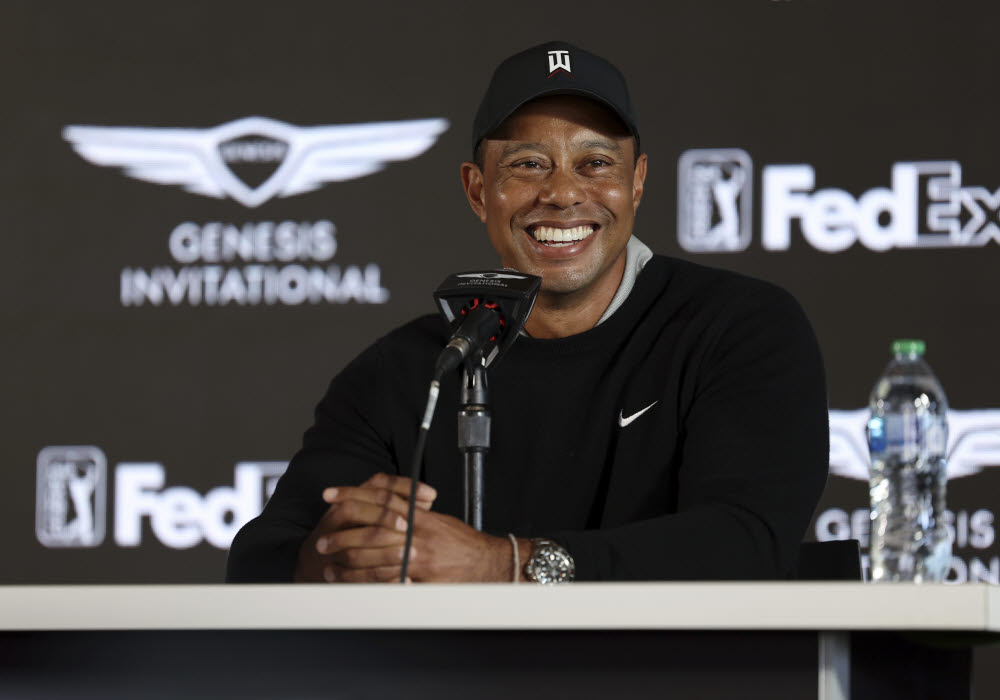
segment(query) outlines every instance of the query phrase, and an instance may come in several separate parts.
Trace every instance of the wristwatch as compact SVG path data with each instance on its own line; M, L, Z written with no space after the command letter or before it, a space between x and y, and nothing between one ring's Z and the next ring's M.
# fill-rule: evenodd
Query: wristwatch
M534 546L534 551L524 568L524 572L529 581L542 584L553 584L570 582L574 580L575 574L575 564L572 557L565 548L550 540L542 538L531 539Z

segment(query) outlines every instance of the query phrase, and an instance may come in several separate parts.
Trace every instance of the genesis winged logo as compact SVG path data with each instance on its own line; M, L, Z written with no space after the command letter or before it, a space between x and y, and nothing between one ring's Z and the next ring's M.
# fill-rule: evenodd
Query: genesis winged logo
M949 431L947 454L947 477L951 479L974 475L991 466L1000 466L1000 409L979 409L975 410L949 410L947 416ZM868 408L849 411L839 410L830 410L830 473L842 477L868 481L870 462L867 444L866 427L869 416Z
M290 196L312 191L327 183L358 178L382 170L388 162L415 158L430 148L449 125L445 118L321 126L298 126L255 115L207 129L81 126L67 126L62 134L80 156L97 165L123 168L126 175L153 183L180 186L192 193L220 199L228 196L248 207L257 207L272 198Z

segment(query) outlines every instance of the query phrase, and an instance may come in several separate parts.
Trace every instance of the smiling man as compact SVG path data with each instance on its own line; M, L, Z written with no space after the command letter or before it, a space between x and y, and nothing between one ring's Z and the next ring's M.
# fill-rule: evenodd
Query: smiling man
M465 163L462 167L463 183L472 208L484 223L504 266L543 277L543 289L526 331L534 338L561 338L592 328L604 314L622 281L626 250L643 190L647 158L637 153L636 141L610 108L590 98L574 96L541 97L520 106L476 147L478 163Z
M782 578L787 574L827 476L828 436L824 372L815 337L800 307L787 293L767 283L653 254L633 233L648 166L625 81L611 63L570 45L554 41L517 54L497 67L473 126L473 160L460 166L467 201L485 226L502 265L543 277L541 291L522 338L490 373L494 424L486 476L485 533L461 523L462 487L454 411L440 411L428 440L418 499L409 572L413 581L525 581ZM227 579L234 581L392 582L400 576L410 482L402 475L411 461L427 380L449 332L439 317L427 315L381 338L334 378L299 451L261 516L241 530L231 549ZM458 405L458 375L442 382L440 405Z

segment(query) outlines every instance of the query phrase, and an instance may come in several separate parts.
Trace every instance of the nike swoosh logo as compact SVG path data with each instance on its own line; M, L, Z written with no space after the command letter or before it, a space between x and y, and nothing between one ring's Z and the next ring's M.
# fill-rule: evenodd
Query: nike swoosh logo
M620 411L618 421L619 427L625 427L627 426L644 413L649 410L659 402L655 401L645 408L625 418L622 411Z

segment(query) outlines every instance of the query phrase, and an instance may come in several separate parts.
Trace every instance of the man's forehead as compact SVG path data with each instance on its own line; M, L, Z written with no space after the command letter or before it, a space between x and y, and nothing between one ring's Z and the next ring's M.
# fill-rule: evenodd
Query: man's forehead
M540 129L559 129L566 133L572 133L575 142L604 141L613 143L622 140L631 139L631 133L613 110L598 101L577 96L548 96L529 101L516 110L489 136L487 140L514 141L530 140Z

